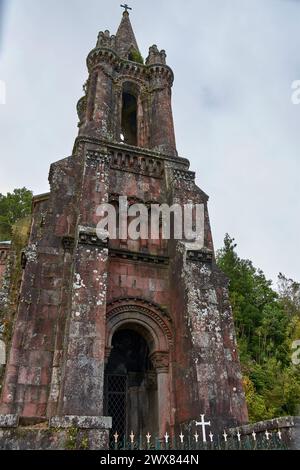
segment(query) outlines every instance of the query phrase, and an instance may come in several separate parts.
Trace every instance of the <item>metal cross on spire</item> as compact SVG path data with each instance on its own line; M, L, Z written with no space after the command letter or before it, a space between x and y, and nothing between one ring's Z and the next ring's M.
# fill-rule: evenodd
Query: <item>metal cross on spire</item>
M120 5L121 8L124 8L125 11L128 12L128 10L132 10L131 6L130 8L129 5L125 4L124 5Z

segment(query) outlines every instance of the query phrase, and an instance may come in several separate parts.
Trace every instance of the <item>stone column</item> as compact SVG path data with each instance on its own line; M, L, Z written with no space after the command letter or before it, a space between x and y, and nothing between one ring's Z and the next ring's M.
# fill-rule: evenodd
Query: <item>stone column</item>
M170 390L169 367L169 352L154 352L150 357L150 358L157 373L157 381L158 403L158 416L159 438L162 438L166 432L169 428L170 424Z
M151 75L150 89L152 97L151 102L150 121L150 148L173 156L177 156L176 144L174 126L171 99L172 99L171 82L168 73L168 69L162 66L158 67L160 68L150 69Z
M80 224L78 228L77 244L75 252L75 256L71 310L69 314L67 330L65 337L65 349L63 373L63 384L60 396L60 415L95 416L102 416L103 409L105 351L106 300L108 269L108 254L107 241L98 238L96 228L99 217L96 212L100 204L108 202L109 167L110 161L105 149L88 149L86 153L85 169L80 206Z
M82 119L80 127L79 135L90 136L108 140L112 138L113 118L112 86L111 67L107 64L101 64L91 75L88 83L87 96L85 97L87 109Z

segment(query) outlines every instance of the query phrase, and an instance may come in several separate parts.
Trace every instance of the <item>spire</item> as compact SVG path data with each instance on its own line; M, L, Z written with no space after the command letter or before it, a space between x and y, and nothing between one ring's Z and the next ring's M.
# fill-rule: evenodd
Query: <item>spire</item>
M127 7L123 13L123 16L119 27L116 36L116 47L117 51L121 58L128 59L131 50L135 50L139 55L140 53L136 40L132 27L129 16L128 9L129 8L126 4L126 8Z

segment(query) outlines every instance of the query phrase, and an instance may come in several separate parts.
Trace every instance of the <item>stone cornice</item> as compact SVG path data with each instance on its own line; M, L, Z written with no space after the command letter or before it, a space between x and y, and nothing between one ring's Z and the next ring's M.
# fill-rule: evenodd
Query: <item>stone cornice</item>
M137 261L146 263L150 263L162 265L168 265L169 263L169 257L156 255L152 255L148 253L134 252L121 249L116 249L110 248L109 250L109 254L110 258L116 258L129 259L133 261Z
M206 248L201 249L203 250L188 250L187 253L187 261L189 261L207 263L211 264L213 262L213 258L214 256L213 251Z
M78 136L75 141L73 151L74 156L77 146L81 143L96 145L103 147L104 145L108 147L108 149L119 150L125 152L136 154L143 155L151 157L155 159L163 160L166 162L175 163L184 170L188 170L190 166L189 160L183 157L177 157L153 150L145 148L127 145L102 139L98 139L93 137L85 136Z
M33 211L36 204L47 201L51 198L50 197L51 193L49 193L51 192L42 194L34 196L33 195L32 202L32 211Z
M35 203L43 201L48 200L50 196L50 192L42 194L34 196L33 195L32 201L33 199L33 203Z

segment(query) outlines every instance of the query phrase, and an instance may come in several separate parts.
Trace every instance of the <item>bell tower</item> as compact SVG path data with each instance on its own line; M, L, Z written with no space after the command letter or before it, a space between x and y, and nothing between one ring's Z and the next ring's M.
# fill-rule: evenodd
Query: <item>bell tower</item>
M248 422L232 313L228 295L228 280L216 265L208 208L208 197L197 185L188 160L177 155L171 101L173 72L166 63L166 52L153 45L146 60L142 58L129 18L128 6L125 10L116 35L100 31L96 46L87 57L88 76L84 95L78 103L79 131L71 156L52 164L49 173L50 193L34 197L30 238L22 259L24 269L0 403L0 447L16 445L26 448L64 448L63 436L71 426L86 430L89 448L109 447L109 435L134 433L145 436L147 432L160 437L178 430L193 429L201 414L211 421L213 432ZM200 240L150 238L132 239L126 235L104 239L97 237L98 207L109 202L118 212L120 198L125 196L129 206L137 203L149 208L154 204L183 207L192 203L202 205L204 212L204 225ZM60 430L60 435L37 431L34 438L20 442L11 428L48 422L51 429Z
M171 91L173 83L173 72L166 64L166 51L159 51L156 45L151 47L145 63L139 50L129 17L128 11L124 11L122 20L116 35L110 35L109 31L99 33L96 48L92 50L87 59L89 78L86 85L86 95L78 102L78 110L80 121L79 136L92 137L115 143L123 142L127 144L151 150L163 152L177 157L171 102Z

